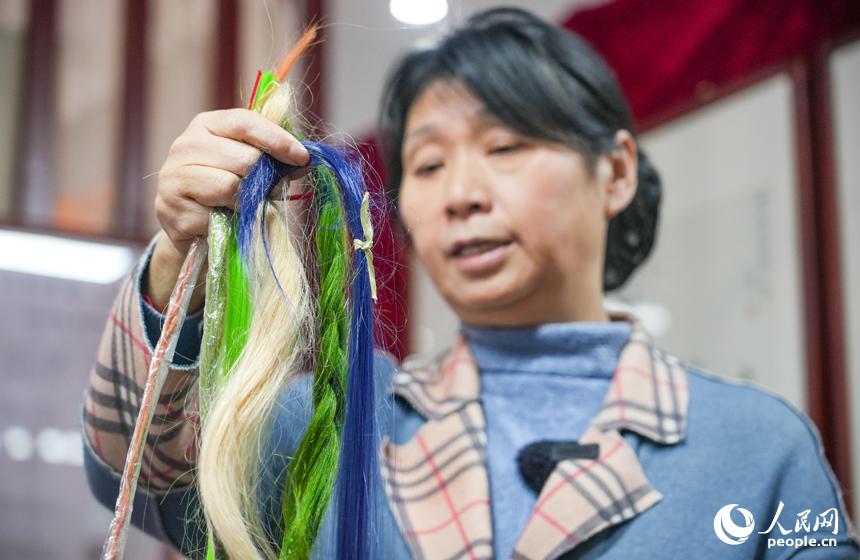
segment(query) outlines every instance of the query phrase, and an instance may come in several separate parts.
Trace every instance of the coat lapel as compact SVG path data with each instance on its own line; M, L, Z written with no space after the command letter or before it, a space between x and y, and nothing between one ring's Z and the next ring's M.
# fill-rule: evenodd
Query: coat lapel
M532 560L557 558L603 529L630 519L657 503L662 497L649 483L632 449L617 431L603 431L591 426L579 441L582 443L597 443L600 447L600 456L594 460L573 460L561 461L545 483L528 523L514 548L512 560Z
M628 342L622 350L612 384L600 412L592 421L592 425L602 430L627 430L635 432L653 441L669 445L677 443L685 437L689 392L687 384L687 371L680 360L654 347L648 334L635 322L634 327Z
M480 376L467 343L461 338L450 355L429 364L408 361L395 377L393 391L410 402L427 420L410 441L400 446L385 440L381 454L382 475L393 513L416 560L436 560L493 558L492 527L487 469L485 420L480 402ZM630 339L620 354L617 369L602 408L579 442L599 444L599 458L560 461L545 484L529 521L514 549L513 560L554 560L603 529L634 517L663 498L649 483L635 453L618 431L630 430L657 442L670 445L684 439L688 401L687 371L678 360L655 349L643 329L635 323Z
M486 435L483 411L479 401L480 393L479 377L469 348L462 339L439 367L414 365L395 377L395 392L408 399L427 420L409 442L398 446L387 440L382 445L381 472L392 510L415 560L470 559L493 559L492 531L486 458Z

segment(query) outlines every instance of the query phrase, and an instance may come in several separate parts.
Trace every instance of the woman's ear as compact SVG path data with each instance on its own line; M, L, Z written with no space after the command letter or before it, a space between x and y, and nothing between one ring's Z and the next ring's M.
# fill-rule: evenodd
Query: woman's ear
M616 149L607 156L612 169L612 177L607 187L605 204L606 220L610 219L625 209L630 203L635 195L638 182L638 156L636 143L631 133L622 129L617 132L615 137Z

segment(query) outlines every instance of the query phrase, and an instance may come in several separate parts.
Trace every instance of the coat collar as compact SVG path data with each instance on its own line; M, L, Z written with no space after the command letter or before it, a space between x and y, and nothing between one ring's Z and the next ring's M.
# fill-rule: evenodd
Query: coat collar
M408 360L393 379L393 392L408 401L426 421L411 440L402 445L383 443L381 462L383 478L393 512L416 560L440 560L465 554L464 558L492 557L492 527L487 470L485 421L480 401L480 376L467 342L462 336L449 353L430 361ZM688 401L687 373L680 361L655 349L641 325L634 323L630 338L619 355L618 365L602 407L581 439L581 443L599 443L601 452L597 460L568 460L559 463L543 487L532 515L514 550L513 560L553 560L608 526L630 519L658 502L662 497L649 483L634 452L620 434L621 430L632 431L657 443L672 445L685 438Z
M657 349L639 323L634 322L630 337L621 351L611 387L598 414L591 425L605 431L613 429L631 431L658 443L672 445L685 438L688 401L687 372L680 360ZM392 391L407 401L425 420L435 420L455 412L471 402L480 400L480 378L477 374L477 366L465 338L461 336L450 351L428 361L420 358L409 358L394 377Z

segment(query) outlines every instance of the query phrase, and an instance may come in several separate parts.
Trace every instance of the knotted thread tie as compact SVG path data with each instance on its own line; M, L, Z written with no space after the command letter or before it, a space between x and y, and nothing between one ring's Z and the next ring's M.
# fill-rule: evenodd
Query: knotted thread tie
M372 251L373 243L373 230L370 216L369 205L369 193L365 191L360 210L360 219L365 238L364 242L359 239L354 239L354 249L364 251L366 256L371 293L373 301L377 302L377 293Z

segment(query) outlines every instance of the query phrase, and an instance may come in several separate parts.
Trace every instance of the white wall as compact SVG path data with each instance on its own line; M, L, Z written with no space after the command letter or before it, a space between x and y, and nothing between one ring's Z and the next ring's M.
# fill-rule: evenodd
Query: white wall
M801 287L800 240L797 217L793 100L792 84L787 76L782 74L645 134L640 141L663 176L664 190L661 223L655 252L627 286L613 296L634 304L645 302L658 305L667 317L654 339L662 348L719 374L754 381L782 394L798 407L805 408L805 379Z

